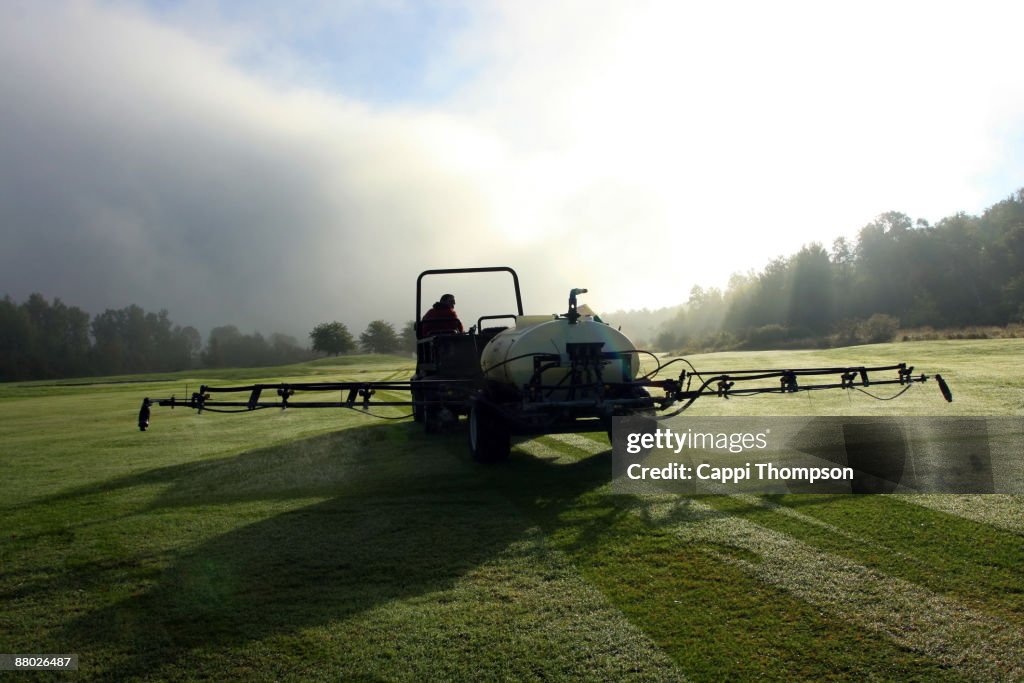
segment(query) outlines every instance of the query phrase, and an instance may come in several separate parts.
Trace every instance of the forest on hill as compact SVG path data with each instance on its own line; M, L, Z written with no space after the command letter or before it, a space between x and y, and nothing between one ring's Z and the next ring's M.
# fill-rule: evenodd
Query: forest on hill
M886 212L862 228L853 242L838 237L828 249L819 243L806 244L797 254L772 260L761 272L732 275L726 290L693 286L685 303L670 318L647 328L647 345L661 351L788 348L800 346L831 346L890 341L900 328L965 328L975 326L1007 326L1024 321L1024 188L975 217L962 213L944 218L933 225L898 212ZM646 321L641 311L606 316L628 329L642 328ZM647 313L651 317L665 317L666 309Z

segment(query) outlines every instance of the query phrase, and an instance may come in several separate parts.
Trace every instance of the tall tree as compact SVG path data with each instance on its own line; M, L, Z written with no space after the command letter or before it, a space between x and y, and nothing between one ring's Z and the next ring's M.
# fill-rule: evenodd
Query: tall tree
M28 315L22 307L16 304L8 295L0 303L0 381L11 381L33 378L30 362L33 344L32 326Z
M828 254L820 244L814 243L804 247L791 261L791 291L788 314L786 322L789 327L821 334L827 332L833 323L833 268Z
M255 367L273 364L277 359L263 335L258 332L251 334L242 334L235 325L225 325L211 330L204 360L209 367Z
M345 325L337 321L326 323L319 323L310 333L313 350L318 352L336 356L343 353L347 353L355 349L355 342Z
M89 315L77 308L65 305L58 297L51 304L40 294L34 292L22 306L27 317L31 331L30 336L32 347L29 354L33 377L57 377L84 374L88 371L89 337Z
M203 355L203 363L209 367L226 367L233 364L232 354L237 348L241 333L235 325L226 325L213 328L209 334L206 349Z
M375 320L369 324L366 330L360 336L360 345L363 351L370 353L395 353L400 347L400 342L397 334L392 324L381 320Z

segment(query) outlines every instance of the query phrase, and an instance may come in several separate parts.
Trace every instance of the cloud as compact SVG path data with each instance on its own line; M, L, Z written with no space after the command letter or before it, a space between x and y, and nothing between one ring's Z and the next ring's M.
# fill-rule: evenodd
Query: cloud
M480 257L472 243L479 201L460 168L437 156L436 139L463 134L442 115L377 110L363 103L314 91L271 87L231 65L223 52L136 14L83 4L25 13L16 22L3 22L0 80L7 104L0 111L2 165L3 287L16 296L38 289L94 311L135 302L150 308L168 307L174 319L208 326L227 322L302 330L314 320L347 316L361 323L382 315L398 322L412 317L412 281L419 270L449 256L454 245L462 244L464 259Z
M278 5L220 5L195 1L161 11L117 3L6 4L0 14L0 231L0 289L19 298L38 290L95 312L135 302L149 309L168 308L174 321L205 327L223 323L302 334L318 321L340 318L358 331L371 319L411 320L415 274L426 268L511 264L521 272L528 310L562 310L569 287L589 287L595 309L670 305L684 300L691 285L724 285L727 278L815 240L828 244L892 208L933 220L958 210L979 211L1021 185L1024 94L1016 72L1016 6L864 3L854 8L806 3L716 5L681 3L443 3L433 10L414 4L314 3L283 15ZM467 317L494 311L494 290L461 280L452 283Z
M1020 132L1024 118L1024 86L1015 75L1014 34L1022 10L1002 3L985 3L967 8L930 3L864 3L853 8L801 2L728 4L655 3L599 5L565 2L521 12L518 5L505 5L476 31L472 47L494 63L486 77L500 86L481 83L465 92L461 107L524 152L521 162L546 208L531 207L553 223L543 230L608 238L627 230L639 245L655 245L659 253L701 255L715 266L688 261L689 271L723 283L730 267L756 265L814 239L829 243L837 234L853 232L883 210L902 210L933 220L960 210L978 210L1012 192L1015 186L993 186L985 174L1000 166L1004 177L1021 176ZM590 212L577 210L587 196L600 196Z

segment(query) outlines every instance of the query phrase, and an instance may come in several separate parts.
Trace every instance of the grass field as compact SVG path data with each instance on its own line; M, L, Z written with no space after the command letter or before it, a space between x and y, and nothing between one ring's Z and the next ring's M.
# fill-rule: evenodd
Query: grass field
M232 416L155 408L150 432L140 433L134 423L142 396L184 395L184 385L258 379L388 379L409 377L412 363L392 357L360 357L278 368L153 378L149 383L0 384L0 653L79 653L78 679L209 680L710 680L759 678L781 680L1021 680L1024 671L1024 499L1010 496L727 496L636 498L609 494L610 450L604 435L559 435L517 443L507 466L481 467L469 460L464 433L427 436L411 420L381 421L348 411L263 411ZM809 414L1024 415L1024 339L905 343L811 352L730 353L690 358L699 367L803 366L821 363L908 361L925 373L943 372L957 398L948 406L931 382L890 403L844 392L697 401L694 414Z

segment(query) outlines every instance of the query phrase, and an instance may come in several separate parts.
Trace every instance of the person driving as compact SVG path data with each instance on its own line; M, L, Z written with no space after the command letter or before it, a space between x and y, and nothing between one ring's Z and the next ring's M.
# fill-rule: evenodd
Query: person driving
M460 333L464 332L463 326L455 310L455 296L449 293L443 295L423 317L419 332L420 338L436 334L451 332Z

